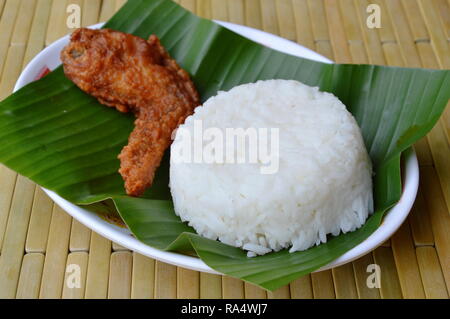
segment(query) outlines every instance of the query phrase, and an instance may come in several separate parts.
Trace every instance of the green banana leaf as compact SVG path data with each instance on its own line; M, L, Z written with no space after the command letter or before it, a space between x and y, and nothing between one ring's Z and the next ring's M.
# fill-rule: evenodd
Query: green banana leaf
M146 38L151 34L158 35L169 52L192 76L204 101L219 90L227 90L237 85L263 79L294 79L335 94L353 114L361 127L364 139L374 165L374 187L375 211L363 227L353 232L330 238L328 242L302 252L290 253L286 250L249 259L243 250L201 237L175 215L168 186L168 156L159 169L154 184L142 198L132 198L125 195L123 181L118 173L119 163L117 155L126 143L133 126L133 118L101 105L93 98L81 91L64 76L62 68L57 69L44 78L26 86L0 103L0 162L74 203L82 206L112 198L121 217L134 235L144 243L160 249L195 253L208 265L219 272L242 279L269 290L274 290L329 263L366 239L380 225L384 212L399 200L401 193L400 158L402 153L431 129L443 111L450 95L450 71L442 70L410 69L368 65L329 65L283 54L244 38L208 20L201 19L169 0L134 0L129 2L104 26Z

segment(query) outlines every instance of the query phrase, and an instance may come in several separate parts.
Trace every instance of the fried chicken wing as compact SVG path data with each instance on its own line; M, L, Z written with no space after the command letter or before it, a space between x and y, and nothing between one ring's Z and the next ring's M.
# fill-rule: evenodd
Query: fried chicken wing
M61 53L65 73L79 88L98 99L102 104L113 107L122 112L132 112L136 115L135 128L129 138L129 143L124 148L119 156L121 163L119 171L124 180L127 194L139 197L152 183L156 169L159 165L166 149L170 146L172 133L200 103L199 96L187 72L180 68L176 62L168 54L156 36L151 36L148 41L132 35L107 29L93 30L83 28L75 31L72 35L70 43Z

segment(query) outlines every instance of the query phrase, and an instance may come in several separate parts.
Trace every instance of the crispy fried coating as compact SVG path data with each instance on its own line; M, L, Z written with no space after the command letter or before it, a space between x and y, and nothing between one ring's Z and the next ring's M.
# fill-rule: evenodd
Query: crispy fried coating
M165 151L170 146L172 133L200 103L199 96L187 72L180 68L176 62L168 54L156 36L151 36L148 41L132 35L107 29L93 30L83 28L75 31L72 35L70 43L61 53L65 73L79 88L98 99L101 103L123 112L133 112L136 116L135 127L129 138L128 145L124 147L119 157L121 164L119 171L124 180L127 194L139 197L151 185L157 168L160 164Z

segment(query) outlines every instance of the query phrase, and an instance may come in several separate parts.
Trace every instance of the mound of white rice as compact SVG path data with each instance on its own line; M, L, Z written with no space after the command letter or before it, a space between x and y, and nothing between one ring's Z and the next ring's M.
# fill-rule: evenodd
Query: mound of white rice
M176 213L202 236L247 250L249 256L259 255L289 247L291 252L302 250L327 241L327 234L337 235L341 232L353 231L363 225L373 209L371 163L356 121L343 104L333 95L295 81L279 80L271 80L238 86L209 99L202 107L198 107L177 132L172 148L170 172L170 185ZM217 161L210 163L181 160L179 155L182 148L194 150L194 145L207 146L211 141L211 136L202 140L195 132L195 123L200 123L204 132L209 128L217 128L225 132L226 128L254 128L279 129L278 170L274 173L262 173L262 168L269 165L267 161L237 163ZM224 152L231 151L229 141L224 142ZM237 149L238 142L231 149L242 155L243 149ZM249 152L250 143L245 143L245 151ZM192 133L191 138L186 138L186 132Z

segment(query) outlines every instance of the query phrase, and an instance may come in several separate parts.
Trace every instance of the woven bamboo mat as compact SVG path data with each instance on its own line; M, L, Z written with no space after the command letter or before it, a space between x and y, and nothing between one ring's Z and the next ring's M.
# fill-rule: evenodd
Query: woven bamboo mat
M271 293L229 277L200 273L173 266L141 256L103 238L80 224L54 204L35 184L4 167L0 167L0 298L449 298L450 288L450 107L430 134L415 145L419 157L421 173L421 185L415 206L408 220L390 240L374 251L356 261L337 268L301 278L275 292ZM280 35L312 49L338 62L383 64L399 66L438 68L450 69L450 0L178 0L180 4L199 15L246 25ZM0 0L0 100L9 95L23 67L47 45L71 31L66 26L66 9L69 4L78 4L82 10L82 25L88 25L107 20L125 1L118 0ZM66 265L77 264L81 267L81 289L69 289L65 283ZM367 6L371 3L381 6L381 29L367 28ZM381 288L367 288L367 265L377 263L381 268Z

